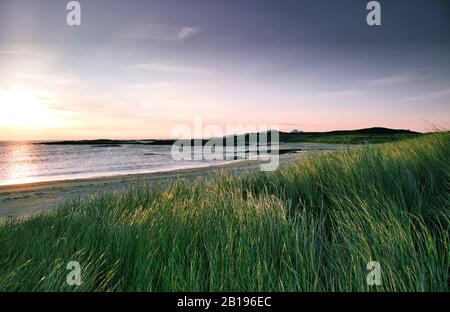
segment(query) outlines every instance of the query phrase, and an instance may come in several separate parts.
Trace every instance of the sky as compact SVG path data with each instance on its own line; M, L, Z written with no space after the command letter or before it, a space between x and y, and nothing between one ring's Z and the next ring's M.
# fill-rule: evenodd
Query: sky
M435 127L450 129L450 5L447 1L395 0L381 1L381 26L367 26L367 1L291 0L145 0L81 0L81 26L69 26L66 22L68 0L0 0L0 140L124 138L171 138L174 127L181 125L192 126L195 118L201 118L204 125L276 125L282 130L324 131L340 129L356 129L376 126L426 131Z

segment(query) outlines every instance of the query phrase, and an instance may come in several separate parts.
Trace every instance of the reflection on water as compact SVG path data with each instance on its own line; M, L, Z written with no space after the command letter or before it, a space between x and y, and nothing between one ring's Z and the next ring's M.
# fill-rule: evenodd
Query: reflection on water
M0 142L0 185L7 185L36 182L108 176L122 174L144 173L205 166L222 162L219 161L194 160L190 161L176 161L172 159L170 146L128 145L103 147L84 145L42 145L30 143L18 143Z
M18 184L22 183L33 182L32 176L38 171L37 167L38 163L34 162L30 157L33 153L33 149L35 145L24 143L16 143L12 144L5 144L4 148L0 148L0 176L0 180L9 184ZM5 170L1 170L2 166Z

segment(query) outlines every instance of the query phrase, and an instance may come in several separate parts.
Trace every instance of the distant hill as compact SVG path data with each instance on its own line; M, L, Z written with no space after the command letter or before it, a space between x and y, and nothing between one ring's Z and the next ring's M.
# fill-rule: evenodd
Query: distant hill
M377 143L387 142L420 135L421 133L403 129L392 129L380 127L371 127L373 128L368 128L353 130L338 130L326 132L279 132L280 142L305 142L328 143L341 143L354 144Z
M384 135L403 134L419 134L418 132L410 131L412 130L398 129L394 129L379 127L371 127L373 128L368 128L353 130L338 130L326 132L309 132L309 134L317 133L335 135L339 135L360 134ZM308 132L303 132L304 134L308 134Z
M340 130L325 132L304 132L297 130L290 132L277 131L279 135L279 141L282 143L297 143L301 142L322 143L335 143L356 144L379 143L401 139L421 135L421 133L402 129L393 129L378 127L353 130ZM61 141L55 141L36 143L46 145L91 145L97 147L110 147L133 144L136 145L172 145L176 140L167 139L161 140L157 139L137 140L117 140L99 139L97 140ZM234 135L234 140L245 138L246 145L248 144L250 133L243 135ZM186 140L186 144L190 141L193 145L195 141L205 144L208 140ZM271 135L275 130L267 131L268 135L268 142L271 142ZM225 138L216 138L219 139L225 140Z

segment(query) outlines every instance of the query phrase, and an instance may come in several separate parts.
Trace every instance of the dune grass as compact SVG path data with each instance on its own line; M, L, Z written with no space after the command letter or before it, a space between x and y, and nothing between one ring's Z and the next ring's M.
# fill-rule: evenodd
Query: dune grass
M144 185L130 190L124 195L107 195L70 202L51 214L41 215L25 221L9 221L0 226L0 290L7 291L448 291L450 256L449 226L450 222L450 132L353 150L313 156L306 160L282 168L272 173L254 173L241 177L232 177L222 174L212 181L175 181L171 186L159 189ZM368 261L379 261L382 272L382 286L368 286L366 281ZM68 261L78 261L81 266L82 286L69 286L66 282Z

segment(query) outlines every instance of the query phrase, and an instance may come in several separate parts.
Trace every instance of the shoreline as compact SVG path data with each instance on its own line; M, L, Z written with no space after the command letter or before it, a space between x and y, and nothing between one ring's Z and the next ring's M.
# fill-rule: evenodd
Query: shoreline
M213 167L223 167L229 165L235 164L241 161L248 161L246 160L239 160L237 161L229 161L231 162L196 166L184 168L173 168L144 172L114 173L102 175L98 175L81 177L68 178L66 177L58 179L58 178L42 181L27 182L23 182L8 184L0 184L0 196L3 189L13 188L20 187L32 187L41 185L45 185L62 183L69 182L94 180L112 179L125 177L130 176L144 176L152 174L166 173L177 172L189 171L197 169L201 169Z
M126 174L120 174L109 176L89 178L58 180L43 182L35 182L0 186L0 221L10 218L26 218L39 213L51 211L67 201L89 196L93 196L108 193L123 193L134 185L142 183L148 183L157 187L163 185L167 185L178 178L193 180L200 178L207 178L212 177L218 173L224 171L233 175L247 173L258 169L260 164L260 160L240 160L227 163L199 167L178 169L148 173ZM305 153L296 153L280 155L280 166L284 164L302 159L312 154L326 152L328 151L309 151Z

